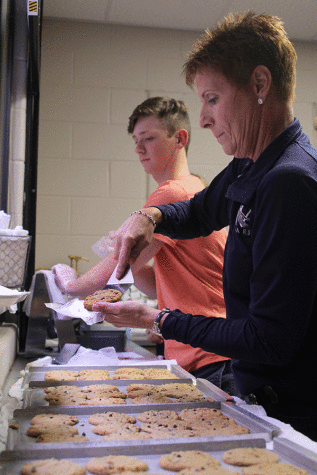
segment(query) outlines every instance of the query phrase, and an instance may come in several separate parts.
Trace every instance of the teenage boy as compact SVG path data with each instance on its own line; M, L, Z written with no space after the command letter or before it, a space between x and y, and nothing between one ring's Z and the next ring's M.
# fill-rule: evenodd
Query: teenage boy
M158 298L158 308L177 308L184 312L225 318L225 307L222 286L222 276L224 252L227 234L225 229L208 236L192 240L173 240L163 235L155 234L150 244L140 255L135 263L131 266L136 286L151 298ZM135 142L135 150L146 173L150 174L158 184L157 188L149 197L144 206L147 207L190 199L194 194L203 189L204 185L200 179L189 172L187 154L190 138L190 122L186 106L183 101L154 96L136 107L129 119L128 131ZM236 394L230 367L231 363L230 359L168 339L164 344L164 355L166 359L175 359L179 365L196 377L207 379L230 394ZM111 253L107 257L91 270L75 280L73 272L68 266L58 265L53 268L57 282L64 291L73 296L87 295L105 286L117 262ZM161 343L161 337L153 334L148 337L156 343ZM149 265L149 261L154 258L154 266Z

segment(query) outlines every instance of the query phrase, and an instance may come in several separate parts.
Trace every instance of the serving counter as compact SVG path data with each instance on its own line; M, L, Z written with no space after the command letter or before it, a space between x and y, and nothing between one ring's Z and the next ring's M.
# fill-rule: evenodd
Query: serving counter
M132 357L134 352L135 359L124 359L124 354L120 353L121 359L114 364L74 366L70 365L53 365L48 357L33 361L17 357L4 389L4 402L10 401L9 395L17 378L23 391L23 396L8 416L8 434L4 449L0 455L0 474L20 475L21 469L26 463L53 458L76 462L82 467L90 467L91 461L96 458L122 455L131 456L145 462L148 468L144 473L154 473L160 475L170 475L177 472L161 467L161 457L174 451L203 451L218 460L221 467L231 473L242 474L242 468L225 463L222 458L225 451L235 448L257 447L264 448L278 455L280 463L294 464L310 475L317 475L317 445L295 431L288 431L286 426L273 419L267 418L259 406L257 415L252 410L253 406L249 406L232 397L207 381L195 378L177 365L175 361L160 361L150 352L130 341L126 354ZM197 431L200 426L196 424L196 432L192 431L190 435L180 435L172 430L167 437L165 428L171 425L162 423L163 432L150 431L144 439L104 437L95 431L90 418L97 414L125 414L135 419L135 431L147 431L140 417L153 411L158 414L168 411L176 415L181 422L187 424L187 430L193 429L191 420L185 420L190 410L205 408L219 412L226 422L224 432L206 433ZM81 442L66 441L40 442L28 434L28 428L32 426L32 421L35 416L44 414L73 416L77 421L78 435L85 438ZM106 392L108 388L115 386L123 399L120 404L102 404L90 399L70 404L61 402L51 405L52 399L46 396L53 390L53 394L70 391L87 392L101 389ZM127 366L141 371L156 369L170 372L169 378L145 379L115 379L117 374ZM165 400L136 402L132 395L134 388L158 391L168 395ZM80 380L78 373L82 369L89 370L102 369L108 371L109 380ZM47 381L46 372L57 371L73 372L77 375L71 380ZM179 396L180 387L185 395L197 395L197 399ZM297 438L297 443L287 437L289 433ZM241 431L226 430L230 427L239 427ZM29 362L28 370L24 371L26 362ZM87 475L97 472L86 470Z

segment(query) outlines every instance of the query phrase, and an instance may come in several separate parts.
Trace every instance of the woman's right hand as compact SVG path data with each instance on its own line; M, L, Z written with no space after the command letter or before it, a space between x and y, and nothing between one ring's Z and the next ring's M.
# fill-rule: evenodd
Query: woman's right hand
M151 241L154 230L153 222L146 216L137 213L130 216L115 233L116 241L114 251L114 257L118 260L118 264L116 276L118 279L122 278L127 270L128 266L134 263L143 249L147 247ZM154 221L158 223L161 217L161 213L158 208L151 207L142 210L153 217Z

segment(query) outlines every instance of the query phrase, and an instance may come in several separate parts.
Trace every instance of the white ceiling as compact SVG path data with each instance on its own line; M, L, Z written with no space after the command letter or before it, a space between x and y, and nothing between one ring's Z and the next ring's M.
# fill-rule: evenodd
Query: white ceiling
M148 27L154 27L202 31L213 26L230 12L235 13L242 11L252 10L258 13L266 13L273 14L282 19L289 36L292 40L317 41L317 0L181 0L44 0L43 14L45 18L73 19L71 20L101 22L107 24L119 24Z

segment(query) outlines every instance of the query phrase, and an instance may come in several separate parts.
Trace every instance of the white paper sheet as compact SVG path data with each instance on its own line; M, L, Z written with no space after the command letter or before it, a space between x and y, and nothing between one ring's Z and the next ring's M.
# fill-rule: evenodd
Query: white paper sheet
M98 313L86 310L84 307L84 300L75 299L65 304L46 303L45 306L54 310L58 313L58 318L65 317L65 319L79 318L83 320L87 325L92 325L96 323L102 322L104 320L102 316Z

